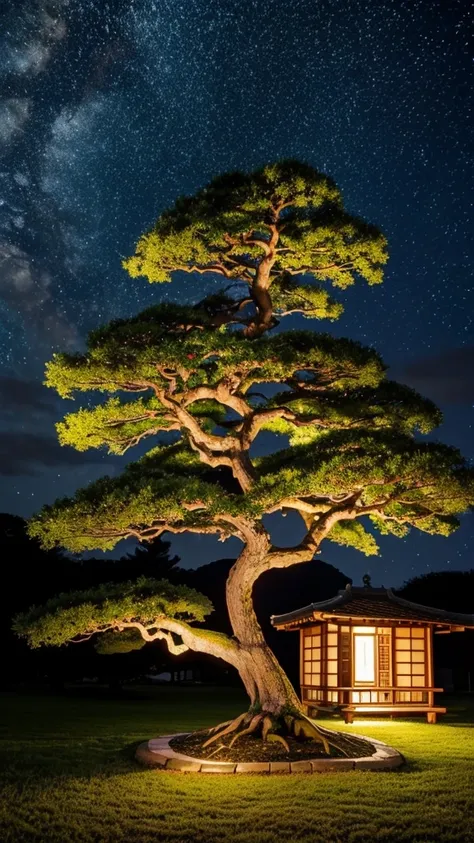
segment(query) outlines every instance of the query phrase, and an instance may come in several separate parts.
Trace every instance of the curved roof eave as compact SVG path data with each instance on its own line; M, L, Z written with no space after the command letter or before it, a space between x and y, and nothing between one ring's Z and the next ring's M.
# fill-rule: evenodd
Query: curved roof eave
M272 625L276 627L293 623L315 620L318 614L321 620L329 620L333 618L350 618L355 619L363 617L367 619L406 622L412 621L445 626L460 626L474 628L474 615L452 612L411 602L395 595L392 589L378 588L353 588L349 583L344 590L340 590L336 596L327 600L314 603L288 613L271 617ZM375 613L372 604L365 614L360 607L352 614L350 610L350 603L356 600L361 601L371 598L381 602ZM384 614L383 605L390 605L392 613L394 606L398 606L405 611L398 618L392 614Z

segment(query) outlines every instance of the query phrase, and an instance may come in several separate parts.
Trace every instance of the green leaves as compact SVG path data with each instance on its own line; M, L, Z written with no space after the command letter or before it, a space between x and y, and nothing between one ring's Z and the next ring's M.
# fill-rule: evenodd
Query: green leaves
M101 655L126 654L141 649L145 646L146 642L136 628L128 628L119 632L113 631L104 632L97 637L94 643L95 650Z
M18 635L27 639L30 646L34 648L44 645L57 646L68 642L80 636L88 636L114 628L119 628L120 624L137 622L148 628L159 625L160 619L175 618L187 621L203 621L212 610L212 605L207 597L186 586L174 585L165 580L148 579L143 577L134 582L110 583L86 590L62 594L48 601L42 607L33 607L15 618L13 628Z
M329 281L334 286L343 289L353 284L358 276L363 278L370 284L382 283L383 277L383 267L388 258L386 240L376 228L357 218L349 215L338 208L328 208L326 213L296 210L285 216L285 225L280 244L281 251L278 262L279 269L295 273L308 274L320 281Z
M166 417L166 409L155 399L145 400L141 398L132 402L122 402L117 398L113 398L92 410L83 409L67 415L64 420L56 425L60 444L73 446L79 451L84 451L90 448L106 445L110 453L122 454L131 445L136 444L141 439L156 432L172 429L174 420Z
M465 464L457 450L441 444L416 442L408 437L384 431L351 430L323 433L316 442L282 451L259 461L259 482L253 493L255 504L267 511L286 498L308 498L320 503L320 513L326 513L336 499L356 496L361 508L372 505L379 508L383 516L399 520L402 529L385 527L389 522L374 517L374 525L382 530L402 534L405 522L427 532L448 535L457 524L456 516L467 510L474 497L474 471Z
M218 177L192 197L181 197L138 242L135 255L123 263L130 274L158 282L169 281L175 271L218 274L225 279L225 287L193 306L164 303L98 329L89 336L86 354L58 355L47 366L46 383L64 397L93 392L111 395L104 403L68 414L57 426L60 442L81 450L103 446L119 454L151 437L172 431L181 438L177 445L156 447L117 478L105 478L43 510L31 520L30 532L48 547L63 545L75 552L97 548L109 550L125 537L148 540L164 531L243 535L232 523L239 516L260 530L262 515L289 504L297 510L299 502L316 520L345 500L365 511L375 509L373 527L402 536L410 524L428 532L448 534L474 499L472 471L452 448L414 441L416 434L430 432L441 420L439 409L409 388L386 380L386 368L377 352L354 341L307 331L271 332L275 314L298 312L307 317L337 319L343 309L317 281L343 288L363 277L369 284L380 283L387 254L385 238L376 228L346 212L335 182L307 165L290 160L273 163L251 173L228 173ZM377 551L373 536L356 523L354 513L331 530L330 539L371 554ZM251 448L260 429L281 433L283 449L263 459L253 458Z
M373 518L374 526L384 533L405 534L407 524L427 532L448 535L457 525L457 516L468 508L474 499L474 475L456 450L443 445L417 442L410 437L383 430L350 430L320 431L319 438L309 444L297 445L255 461L256 479L254 486L246 495L223 491L221 474L211 471L182 445L156 448L136 463L130 464L119 478L105 478L76 493L74 498L61 500L39 512L30 522L29 532L47 547L62 545L75 552L97 548L108 551L124 538L132 536L145 539L165 531L215 533L224 536L233 534L229 517L243 516L258 525L263 514L285 505L288 499L294 500L313 501L316 513L324 514L341 499L357 498L357 506L378 508L380 515ZM349 544L365 553L375 553L376 546L360 527L342 523L331 533L330 539L342 544Z
M384 365L376 352L354 341L306 331L297 331L265 337L249 342L241 332L205 329L173 331L163 325L161 305L128 322L122 321L94 334L89 340L89 349L86 355L57 354L47 366L46 383L64 397L71 397L75 391L128 392L169 389L171 375L175 383L175 391L184 392L197 385L216 385L229 376L239 380L244 390L252 383L270 381L285 383L303 369L310 374L309 384L340 389L349 387L376 386L384 376Z
M166 530L230 534L225 515L244 515L255 522L286 498L316 496L323 501L322 512L338 497L358 493L363 506L384 501L382 511L393 520L376 522L384 530L402 530L406 521L426 531L447 534L473 498L469 470L456 452L444 446L414 442L415 432L427 432L442 420L436 406L407 387L384 380L385 368L376 351L349 340L301 330L264 336L250 342L241 332L209 327L205 310L197 310L202 325L189 327L190 308L158 306L94 332L86 355L59 355L48 366L47 382L62 394L95 390L116 393L100 406L69 414L58 425L59 440L78 449L105 446L117 454L150 436L172 430L181 433L181 444L153 449L137 463L129 465L118 479L105 478L40 512L30 523L30 532L48 547L63 545L76 553L95 548L110 550L124 537L148 538ZM222 490L222 475L209 469L230 463L221 460L226 437L235 454L251 446L245 439L245 428L262 407L271 412L256 425L287 436L291 447L252 464L253 489L245 495ZM335 530L333 540L357 545L363 552L374 552L356 526ZM257 392L259 383L280 384L280 390L269 399ZM124 402L122 391L148 393Z
M132 277L143 275L151 282L171 281L172 272L178 270L192 271L196 268L227 275L231 277L239 277L248 256L263 257L262 249L245 243L245 238L254 233L264 237L268 232L268 224L272 221L275 207L284 204L300 207L312 206L319 209L325 202L340 203L339 192L332 181L308 166L289 161L276 163L249 174L229 173L218 177L193 197L179 198L174 206L161 215L152 231L141 237L137 245L135 255L122 263Z
M272 301L274 310L277 314L286 315L290 313L300 313L308 318L337 320L344 310L342 304L333 299L324 289L319 286L299 282L286 272L279 277L274 280L272 286Z
M251 285L257 278L259 267L267 254L272 232L278 234L276 249L272 254L270 280L280 277L281 272L308 274L343 288L353 283L357 277L365 278L370 284L382 282L382 266L387 261L386 240L376 228L343 211L341 194L333 181L308 165L291 159L270 164L251 173L228 173L218 177L193 197L183 197L160 216L153 230L140 238L134 255L122 263L132 278L144 276L151 282L170 282L174 271L217 273L229 279L242 279ZM341 308L335 305L329 311L329 318L337 318Z
M147 437L179 428L176 420L156 398L140 398L126 403L118 398L111 398L106 403L91 409L82 409L66 415L63 421L56 425L60 444L72 446L79 451L105 446L110 453L121 454ZM203 401L196 401L190 408L190 413L201 421L204 430L210 430L225 417L225 409L215 401Z
M328 536L328 540L343 546L352 547L367 556L379 555L379 549L375 539L371 533L367 532L362 524L358 521L341 521L333 526Z
M268 404L274 407L285 406L298 415L296 424L282 420L268 423L265 427L274 431L287 434L292 445L307 444L318 439L325 430L360 428L371 429L391 429L395 434L402 433L410 435L416 432L428 433L442 422L442 414L432 402L420 396L410 388L391 381L382 381L376 386L356 386L350 388L321 390L315 394L302 383L296 391L277 393Z
M221 486L205 479L205 466L191 453L181 446L156 447L138 462L130 464L118 478L105 477L78 491L74 497L59 500L52 506L46 506L29 521L29 534L39 539L44 547L63 546L74 552L80 552L91 549L111 550L122 538L131 537L147 539L161 532L165 527L200 532L227 533L225 524L209 524L210 516L233 511L232 496L226 495Z

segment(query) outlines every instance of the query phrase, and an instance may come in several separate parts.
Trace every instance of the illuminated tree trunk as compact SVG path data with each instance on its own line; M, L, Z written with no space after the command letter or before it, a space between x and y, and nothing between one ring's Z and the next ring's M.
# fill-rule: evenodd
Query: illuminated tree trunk
M253 587L256 580L267 568L268 540L263 536L255 536L244 549L230 572L226 587L226 597L229 616L234 635L239 645L239 655L236 665L247 689L249 682L255 687L251 696L252 707L277 716L286 711L301 712L301 705L291 684L265 640L253 607Z
M247 326L245 333L248 337L253 338L262 335L271 327L273 318L273 307L269 290L271 283L271 279L270 275L276 259L276 254L275 250L278 242L279 236L275 223L271 228L271 236L266 246L266 253L257 269L256 274L251 289L251 295L254 301L257 313L256 318L251 324Z

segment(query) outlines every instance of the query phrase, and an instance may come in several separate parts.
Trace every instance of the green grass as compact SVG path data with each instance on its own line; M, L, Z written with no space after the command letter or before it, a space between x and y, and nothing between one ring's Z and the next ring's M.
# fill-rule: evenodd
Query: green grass
M224 689L192 688L176 689L135 689L119 700L80 692L64 696L0 694L0 840L4 843L18 841L124 843L162 841L172 843L300 843L364 843L380 841L431 843L474 841L474 701L467 698L448 701L450 714L434 727L421 721L359 721L346 728L386 741L405 753L408 763L402 771L382 773L361 772L286 776L207 776L196 774L173 774L138 768L132 757L137 742L161 733L186 730L215 723L241 711L245 701L237 692Z

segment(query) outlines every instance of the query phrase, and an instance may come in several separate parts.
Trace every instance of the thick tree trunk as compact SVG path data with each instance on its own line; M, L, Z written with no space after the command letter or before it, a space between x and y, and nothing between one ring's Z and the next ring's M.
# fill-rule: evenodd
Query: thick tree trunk
M251 707L256 710L261 710L276 716L286 712L291 712L295 714L302 711L301 705L292 686L268 645L264 640L257 645L246 643L242 645L242 660L237 662L236 666L247 690L250 683L254 691L251 698Z
M318 741L322 744L325 754L329 756L332 747L350 757L355 750L360 754L359 738L351 738L347 747L348 737L319 726L307 717L292 686L266 642L254 611L252 596L254 583L263 572L273 567L274 552L269 559L269 541L265 533L258 534L251 530L241 530L245 534L246 545L230 572L226 587L227 606L238 654L233 656L232 663L238 670L250 697L251 705L249 711L208 731L206 739L202 745L203 750L210 748L212 757L225 748L231 749L237 739L251 735L267 740L280 741L288 753L290 748L284 735Z
M265 640L253 608L253 587L256 580L266 568L265 561L269 550L267 537L261 535L252 539L243 550L230 572L226 587L227 607L234 635L239 645L239 657L236 665L247 689L249 679L256 689L251 696L252 707L277 716L286 711L301 712L301 705L291 684Z
M272 326L273 318L273 307L271 297L267 288L262 287L255 283L252 288L251 292L257 311L257 315L255 319L244 331L245 335L250 338L255 338L265 333Z
M271 297L269 292L270 284L270 272L275 262L276 256L275 250L278 240L278 233L275 226L269 245L268 243L269 248L267 253L261 261L257 271L256 276L250 291L256 307L257 313L255 321L248 325L244 332L247 337L254 338L262 335L272 326L273 318L273 307Z

